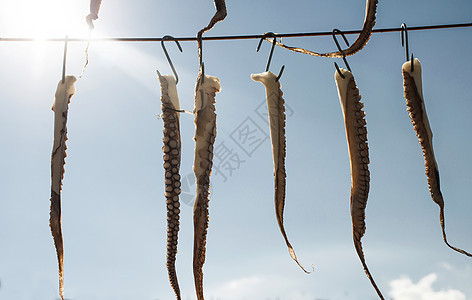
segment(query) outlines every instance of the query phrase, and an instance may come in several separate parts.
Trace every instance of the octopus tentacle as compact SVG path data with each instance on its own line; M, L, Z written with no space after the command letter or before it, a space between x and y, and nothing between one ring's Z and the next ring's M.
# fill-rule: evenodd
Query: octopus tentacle
M211 76L205 75L205 80L201 84L201 78L198 76L195 97L195 123L196 127L195 134L195 159L193 168L196 179L196 197L194 205L194 241L193 268L196 292L198 300L204 300L203 289L203 273L202 269L205 261L206 244L206 240L209 218L209 190L210 178L213 162L213 149L216 133L215 95L221 90L219 79Z
M181 192L180 170L181 158L181 143L179 114L176 110L180 109L176 86L176 79L171 75L159 76L161 91L162 117L164 125L163 134L163 153L165 176L165 192L167 212L167 260L166 265L171 286L176 294L176 298L180 300L181 297L175 265L177 250L180 213L180 203L179 196Z
M198 32L198 36L201 37L203 33L213 28L215 24L223 20L224 20L227 15L226 5L225 4L225 0L214 0L214 4L216 8L216 11L214 15L207 26L202 29Z
M98 19L98 14L101 4L102 0L91 0L90 3L90 13L86 18L87 23L89 26L90 30L92 30L94 28L93 21Z
M204 33L212 29L215 25L217 23L224 20L225 19L227 15L227 11L226 7L225 0L214 0L214 4L216 8L216 11L214 15L207 26L201 29L197 34L197 40L199 55L200 63L202 60L202 40L201 40L203 33Z
M422 92L421 69L421 65L418 59L413 59L414 71L411 71L411 61L407 62L402 66L404 93L408 112L415 131L422 149L425 162L425 171L432 200L440 207L440 211L439 215L443 238L447 246L454 250L472 258L472 254L449 244L446 237L444 213L444 202L440 187L440 182L438 166L434 154L432 140L433 135L431 130L425 108Z
M67 129L66 125L68 112L68 107L71 98L75 92L74 83L78 80L73 76L66 76L64 82L60 81L55 94L55 100L52 107L54 114L54 135L53 148L51 158L51 184L50 215L49 224L53 238L58 261L59 277L59 293L62 300L64 300L63 273L63 243L61 221L61 200L62 180L65 172L64 168L66 153Z
M351 193L350 206L353 229L353 240L356 251L360 259L366 274L381 300L385 298L377 286L367 266L362 247L361 239L365 233L365 212L369 190L370 174L368 166L369 162L369 154L367 140L367 134L365 117L365 113L362 109L364 104L359 101L361 98L353 76L351 72L343 69L341 69L344 79L336 70L335 77L344 118L350 159L351 173Z
M361 32L353 44L348 48L342 51L333 52L325 53L320 53L308 50L303 48L295 47L288 46L282 43L277 41L276 44L281 47L292 51L310 55L314 56L325 57L337 57L350 56L362 50L369 40L371 36L373 28L375 24L378 0L366 0L366 11L364 23L363 27Z
M93 20L97 20L98 19L98 15L102 0L91 0L90 3L90 14L86 16L86 21L89 27L89 31L87 44L85 50L85 61L84 65L82 69L82 72L79 78L82 78L89 63L89 50L91 35L94 28Z
M266 72L259 74L252 74L251 77L254 81L259 81L265 85L266 89L267 105L269 113L269 117L271 138L274 166L275 194L275 204L276 216L279 227L288 248L291 257L299 266L304 272L309 273L299 262L293 248L288 239L283 222L283 216L285 203L286 183L286 174L285 165L286 149L285 126L285 108L284 104L283 93L280 88L280 82L276 80L277 76L270 72Z

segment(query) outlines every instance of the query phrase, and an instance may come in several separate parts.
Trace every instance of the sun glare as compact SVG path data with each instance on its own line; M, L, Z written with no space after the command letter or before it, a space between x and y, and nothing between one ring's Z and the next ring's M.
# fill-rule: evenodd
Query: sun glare
M79 37L85 37L88 33L88 28L85 19L89 12L89 1L65 0L10 0L8 1L2 1L0 5L0 36L5 37L31 37L40 40L45 38L70 36Z

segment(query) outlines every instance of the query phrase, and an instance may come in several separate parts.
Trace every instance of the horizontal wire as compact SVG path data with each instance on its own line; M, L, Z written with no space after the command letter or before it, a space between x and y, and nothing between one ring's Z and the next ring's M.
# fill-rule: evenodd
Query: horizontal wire
M67 38L68 42L89 42L87 41L96 42L158 42L162 41L162 38L136 37L127 37L121 38L94 38L90 39L78 38ZM472 23L460 23L456 24L451 24L431 25L411 27L406 28L409 31L441 29L467 27L472 27ZM264 37L262 33L258 35L238 35L216 36L210 36L201 38L208 41L215 40L232 40L259 39ZM44 39L32 38L0 38L0 42L34 42L38 41L53 42L65 42L66 38L48 38ZM280 38L285 37L299 37L322 36L332 36L332 31L327 32L315 32L293 33L276 33L275 35ZM401 27L392 28L374 29L373 28L372 33L398 32L402 31ZM197 37L176 37L175 40L182 41L196 41ZM344 35L353 34L358 34L362 32L359 30L352 30L350 31L343 31Z

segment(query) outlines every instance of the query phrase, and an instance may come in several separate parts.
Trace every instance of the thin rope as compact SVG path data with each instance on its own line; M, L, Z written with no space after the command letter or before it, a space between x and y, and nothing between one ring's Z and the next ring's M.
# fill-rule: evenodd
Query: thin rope
M162 38L137 37L126 37L122 38L116 37L114 38L95 38L91 39L79 38L69 38L67 42L86 42L90 41L93 42L158 42L162 41ZM408 27L408 31L429 30L468 27L472 27L472 23L458 23L455 24L428 25L424 26ZM255 39L259 39L263 37L263 33L258 35L238 35L216 36L210 36L202 37L202 40L210 41L221 40L236 40ZM331 36L333 31L328 31L326 32L313 32L291 33L275 33L276 38L291 37L300 37L323 36ZM45 39L25 38L16 38L0 38L0 42L33 42L37 41L52 42L64 42L65 38L49 38ZM401 27L390 28L376 29L372 30L372 33L401 32ZM176 37L175 40L182 41L197 41L197 37ZM359 34L361 30L353 30L349 31L343 31L344 35L355 34Z

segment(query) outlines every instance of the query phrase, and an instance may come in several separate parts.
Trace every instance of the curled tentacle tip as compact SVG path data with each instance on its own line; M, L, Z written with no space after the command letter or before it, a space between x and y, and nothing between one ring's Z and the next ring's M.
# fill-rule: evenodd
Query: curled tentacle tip
M298 260L293 249L290 249L289 251L290 253L292 258L303 271L307 274L309 274L313 272L314 270L313 264L311 265L312 271L307 271Z
M313 264L311 266L311 271L307 271L297 260L297 263L303 271L307 274L311 274L315 270Z

